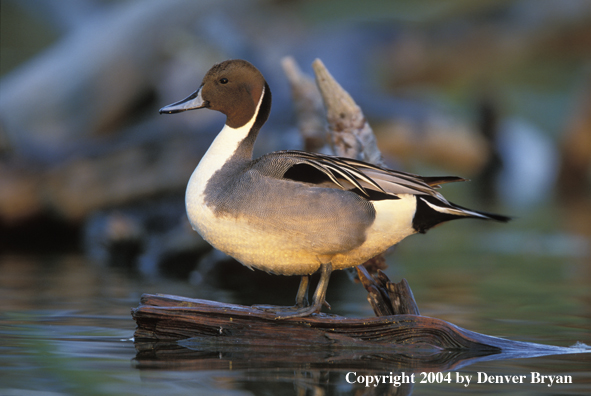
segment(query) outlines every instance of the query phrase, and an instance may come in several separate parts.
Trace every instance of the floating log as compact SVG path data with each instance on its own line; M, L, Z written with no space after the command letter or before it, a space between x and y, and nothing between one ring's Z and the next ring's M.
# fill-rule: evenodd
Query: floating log
M273 311L258 306L247 306L161 294L142 294L139 307L132 310L132 315L137 324L134 339L138 353L137 359L150 366L156 361L183 359L193 360L196 368L205 367L232 365L235 360L248 362L250 368L255 360L260 367L286 365L290 367L315 364L334 368L336 363L344 367L371 367L373 363L382 365L385 361L406 367L427 367L440 370L455 369L475 361L583 352L576 348L566 348L507 340L470 331L436 318L421 316L409 285L404 279L398 283L391 282L382 270L372 277L363 266L357 266L360 281L368 292L368 299L378 317L370 318L350 318L322 313L307 317L277 320ZM295 355L277 352L278 348L288 348L301 351ZM239 356L249 357L242 360Z
M134 340L137 353L135 363L137 368L156 368L179 367L181 360L183 369L204 370L224 370L265 368L314 369L345 370L383 370L385 366L394 371L402 369L406 372L455 370L475 362L574 353L590 353L588 348L575 346L567 348L507 340L469 331L439 319L410 314L385 316L370 318L349 318L326 314L316 314L303 318L276 320L273 313L254 307L158 294L143 294L138 308L131 310L137 324Z
M138 325L134 337L136 341L174 341L191 338L206 344L285 346L336 346L347 347L415 349L435 350L450 349L467 349L500 352L506 341L468 331L439 319L416 315L396 315L368 318L347 318L330 314L315 314L308 317L283 320L275 320L275 313L259 308L170 295L152 294L144 294L141 298L140 306L132 311L132 315Z

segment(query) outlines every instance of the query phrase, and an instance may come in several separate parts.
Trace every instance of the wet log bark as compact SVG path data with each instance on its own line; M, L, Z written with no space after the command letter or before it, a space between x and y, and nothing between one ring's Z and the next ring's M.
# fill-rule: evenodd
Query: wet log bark
M365 288L368 292L368 300L373 309L376 316L401 315L407 314L416 315L420 315L418 307L414 299L414 296L406 279L402 279L399 283L392 283L383 271L377 269L377 274L375 278L371 276L365 266L360 265L356 267L358 277Z
M307 348L313 351L332 350L332 356L357 365L359 360L376 359L381 361L385 358L424 364L429 363L441 369L461 365L474 360L488 360L570 353L577 353L572 349L504 339L469 331L442 320L420 315L411 290L406 280L393 284L381 270L373 278L361 265L357 269L361 282L368 292L368 299L378 317L370 318L348 318L330 314L315 314L308 317L277 320L274 313L261 308L160 294L143 294L138 307L132 310L132 315L137 324L134 339L139 355L153 359L156 352L179 354L178 347L194 350L189 357L201 360L201 353L215 351L262 354L261 364L279 361L275 348ZM344 351L352 349L369 353L372 357L350 356ZM304 361L315 361L315 355L305 352Z
M472 332L439 319L409 314L390 315L371 318L347 318L335 315L317 314L304 318L276 320L273 313L253 307L158 294L144 294L138 307L131 311L137 324L134 339L137 355L135 361L138 368L162 368L182 366L197 370L284 367L292 369L368 370L389 367L404 367L411 371L420 369L438 371L456 369L475 362L574 353L581 353L581 349L560 347L508 340Z
M310 346L355 347L389 349L447 350L468 349L485 351L493 353L501 351L504 340L471 332L439 319L415 315L394 315L370 318L349 318L326 314L317 314L309 317L284 320L276 320L273 313L253 307L166 295L143 294L138 308L132 310L132 315L138 325L134 337L135 341L176 341L190 338L206 345L277 346L293 347Z

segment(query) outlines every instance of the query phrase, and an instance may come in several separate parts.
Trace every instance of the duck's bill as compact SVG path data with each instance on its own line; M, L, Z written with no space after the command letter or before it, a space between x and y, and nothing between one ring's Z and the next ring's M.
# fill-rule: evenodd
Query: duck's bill
M185 99L179 101L164 107L159 110L159 114L170 114L196 109L208 107L208 102L203 100L201 93L201 89L199 89Z

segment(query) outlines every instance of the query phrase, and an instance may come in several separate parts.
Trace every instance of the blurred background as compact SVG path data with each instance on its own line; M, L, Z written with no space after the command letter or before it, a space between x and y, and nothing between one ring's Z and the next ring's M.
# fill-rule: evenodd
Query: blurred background
M205 112L159 117L157 109L192 93L212 64L230 58L245 58L260 68L272 87L274 100L272 116L256 146L258 154L285 148L301 148L289 90L280 59L291 54L308 74L313 59L319 58L362 108L376 132L381 150L392 167L425 174L457 174L474 180L470 186L455 187L461 196L474 195L475 206L489 206L525 218L543 208L565 205L569 213L552 213L556 221L570 222L573 232L589 235L589 197L591 150L591 5L586 1L422 1L420 6L410 1L370 1L362 5L354 1L99 1L3 0L0 72L0 249L28 252L83 248L100 259L118 260L101 256L100 248L127 238L138 245L123 261L144 264L143 270L157 272L162 263L144 263L166 252L204 253L196 235L184 225L183 194L188 178L223 122L223 115ZM176 236L151 242L176 230ZM163 246L183 241L192 246Z
M478 331L532 339L539 335L532 326L515 326L516 321L544 321L550 342L566 345L589 336L591 267L591 5L588 0L372 0L365 1L227 0L0 0L0 293L4 312L55 312L62 309L121 318L109 330L128 334L133 325L127 310L136 305L141 292L162 292L245 304L262 303L291 304L299 280L250 271L210 248L189 226L184 211L184 190L191 173L225 120L219 113L201 111L161 117L157 109L187 96L198 87L205 72L215 63L232 58L246 59L262 70L273 92L273 111L257 142L255 156L274 150L303 148L289 86L280 63L283 57L292 55L305 73L312 75L311 62L318 57L359 104L374 130L388 166L425 175L453 174L472 179L471 183L443 187L442 193L460 205L516 216L509 225L459 221L404 241L389 257L389 278L407 277L423 312ZM339 272L333 278L328 297L335 313L372 316L363 288Z

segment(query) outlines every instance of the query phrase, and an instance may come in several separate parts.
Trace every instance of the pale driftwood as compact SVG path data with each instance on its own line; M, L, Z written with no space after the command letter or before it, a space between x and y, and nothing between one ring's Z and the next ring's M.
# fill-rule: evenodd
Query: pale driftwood
M281 60L284 72L290 84L293 104L295 109L298 126L301 135L304 141L304 150L316 152L321 151L327 142L326 125L324 114L324 110L321 96L317 86L312 78L302 72L293 57L286 57Z
M381 153L377 147L377 143L373 132L360 108L353 99L338 83L329 72L320 59L316 59L313 63L317 83L325 105L327 119L329 127L329 137L334 153L339 156L358 159L377 165L383 165Z

